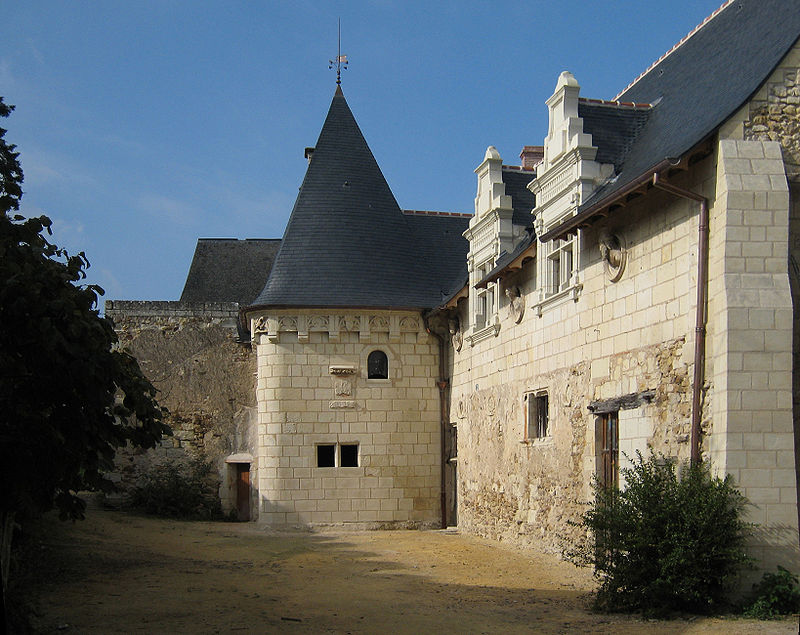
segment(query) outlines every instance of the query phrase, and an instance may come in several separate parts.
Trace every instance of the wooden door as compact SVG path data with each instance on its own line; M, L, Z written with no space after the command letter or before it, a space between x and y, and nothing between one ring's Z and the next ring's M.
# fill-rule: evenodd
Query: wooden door
M237 514L240 521L250 521L250 464L237 464L237 477L236 481L237 503Z
M600 469L598 474L601 485L605 487L616 487L618 484L619 442L618 429L618 412L611 412L601 415L600 426Z

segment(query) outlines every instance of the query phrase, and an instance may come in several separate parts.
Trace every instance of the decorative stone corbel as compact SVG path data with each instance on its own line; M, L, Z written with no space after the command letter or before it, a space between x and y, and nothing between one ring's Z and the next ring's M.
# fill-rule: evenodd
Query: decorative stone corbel
M448 327L451 340L453 346L456 351L461 351L463 344L463 335L461 331L458 318L453 318L448 321Z
M255 335L263 335L265 334L268 340L273 343L277 342L279 338L279 324L277 318L265 316L261 316L256 319L253 329Z
M505 288L505 293L509 301L509 311L515 322L516 323L520 323L524 314L524 303L521 297L521 293L519 287L516 286L512 287Z
M398 315L393 314L389 316L389 342L397 342L401 340L400 319Z
M298 342L305 343L309 341L308 322L307 316L300 314L297 319L297 326Z
M363 343L369 343L371 340L371 329L369 316L365 314L360 316L359 317L359 341Z
M335 342L339 341L339 337L340 333L339 328L339 320L338 316L334 315L330 315L328 318L328 331L329 341Z

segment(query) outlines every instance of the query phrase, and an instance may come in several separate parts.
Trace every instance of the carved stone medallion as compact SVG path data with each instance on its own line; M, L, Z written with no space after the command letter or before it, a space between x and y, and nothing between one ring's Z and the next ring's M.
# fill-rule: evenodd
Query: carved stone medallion
M611 282L617 282L622 276L626 265L627 253L624 244L619 236L603 231L599 238L599 249L606 273Z

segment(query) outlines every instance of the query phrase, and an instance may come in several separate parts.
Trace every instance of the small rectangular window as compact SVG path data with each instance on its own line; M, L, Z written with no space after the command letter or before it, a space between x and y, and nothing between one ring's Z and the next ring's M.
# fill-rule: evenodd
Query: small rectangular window
M572 278L575 265L574 260L575 238L564 240L556 240L550 245L546 263L547 267L549 287L545 292L549 295L558 293L561 291L568 289L572 282Z
M358 444L342 444L340 447L340 467L358 467Z
M336 446L332 444L317 445L317 467L335 467L335 452Z
M543 438L549 436L549 403L547 393L529 393L525 395L526 401L526 439L534 439Z

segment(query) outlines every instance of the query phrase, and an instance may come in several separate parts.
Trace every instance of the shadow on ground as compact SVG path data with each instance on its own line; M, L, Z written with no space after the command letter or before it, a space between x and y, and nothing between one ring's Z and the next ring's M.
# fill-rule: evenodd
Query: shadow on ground
M119 633L143 632L152 633L387 633L453 632L464 633L612 633L679 633L796 632L795 624L731 620L643 621L634 617L597 615L590 612L591 575L545 554L533 554L450 532L397 531L352 533L266 532L248 524L200 523L163 520L93 509L86 521L71 524L47 516L27 548L27 574L21 576L14 592L30 599L34 632Z

